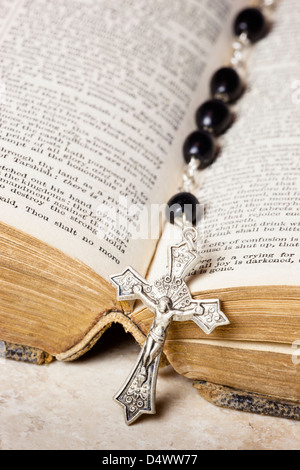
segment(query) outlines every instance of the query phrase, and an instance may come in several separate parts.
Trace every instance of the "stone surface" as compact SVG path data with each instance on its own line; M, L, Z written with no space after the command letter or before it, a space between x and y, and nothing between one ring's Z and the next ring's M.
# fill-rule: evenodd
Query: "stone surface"
M129 374L135 362L139 348L132 338L122 332L119 327L114 327L106 332L94 349L81 359L70 363L55 362L45 366L39 366L0 359L0 411L1 415L0 436L0 449L72 449L131 450L142 449L146 450L259 449L296 449L300 447L300 423L288 420L261 416L219 408L202 399L192 386L192 382L175 373L170 366L160 370L157 391L157 415L142 416L133 426L127 427L124 422L122 408L115 403L112 398Z

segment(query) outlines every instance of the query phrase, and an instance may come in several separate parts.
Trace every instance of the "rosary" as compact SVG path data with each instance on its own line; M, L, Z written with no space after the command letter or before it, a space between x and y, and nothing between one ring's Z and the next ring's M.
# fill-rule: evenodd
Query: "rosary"
M169 247L168 272L151 285L132 268L128 267L123 273L111 276L111 282L117 289L117 300L127 300L140 299L154 314L154 319L135 366L124 385L114 398L123 408L126 424L131 424L142 414L154 414L157 376L160 359L168 329L172 321L193 321L207 334L211 333L215 327L228 324L229 320L220 309L219 299L193 301L185 279L200 260L200 253L197 246L198 233L196 227L199 216L199 200L190 192L195 185L195 172L206 168L212 164L216 157L216 146L215 139L226 131L232 125L233 117L229 105L237 101L244 92L245 86L238 69L243 65L245 53L251 44L256 42L267 34L270 25L263 12L274 7L274 0L263 0L261 8L247 8L241 11L234 20L233 29L235 38L232 44L232 54L229 65L218 69L213 75L210 82L211 99L204 102L198 109L196 113L197 130L191 133L186 139L183 146L183 155L186 163L181 189L167 202L166 218L172 224L179 224L182 228L182 241L178 244Z

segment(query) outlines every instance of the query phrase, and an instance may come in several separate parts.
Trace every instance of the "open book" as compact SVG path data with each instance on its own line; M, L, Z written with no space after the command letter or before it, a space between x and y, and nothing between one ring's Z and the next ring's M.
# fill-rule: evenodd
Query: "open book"
M233 38L232 22L237 12L249 3L244 0L218 0L211 2L196 0L110 1L74 0L0 0L1 116L0 139L0 260L0 340L5 344L7 356L27 355L30 360L74 360L89 349L112 323L119 322L142 344L152 321L152 313L141 305L116 302L116 290L109 282L109 276L121 272L130 264L143 276L153 280L165 273L167 248L177 235L167 224L151 226L157 236L142 233L143 208L166 203L180 185L183 167L182 146L185 139L195 128L195 111L209 96L209 80L215 70L228 63ZM248 63L247 90L234 108L236 119L230 129L218 139L220 151L214 165L199 173L198 198L204 206L201 265L188 284L194 299L219 298L230 323L207 336L192 321L171 325L164 349L165 357L179 374L198 381L198 389L206 382L294 402L300 399L300 369L297 365L297 345L300 341L299 232L300 139L298 121L300 115L299 12L298 0L284 0L278 4L274 25L269 35L252 48Z

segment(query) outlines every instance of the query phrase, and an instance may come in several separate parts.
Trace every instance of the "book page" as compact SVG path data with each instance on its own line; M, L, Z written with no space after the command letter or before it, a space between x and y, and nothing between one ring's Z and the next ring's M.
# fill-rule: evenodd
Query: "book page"
M140 213L144 206L167 201L176 189L183 163L181 149L183 140L194 125L191 103L212 57L224 50L224 37L230 37L231 18L245 1L219 0L212 2L192 0L133 0L97 0L21 0L14 2L0 0L3 16L0 25L1 93L0 164L0 208L2 221L37 237L87 264L105 278L132 262L142 275L146 270L157 242L155 237L132 237L132 231L139 231Z
M300 110L300 67L299 58L300 38L298 32L300 28L300 12L297 0L286 0L279 3L273 28L269 35L253 47L248 68L247 90L236 106L236 120L230 129L219 140L221 151L217 159L210 168L199 174L197 197L204 206L204 219L200 224L202 261L196 275L191 278L191 288L193 292L231 287L265 285L299 285L300 251L300 136L299 128ZM162 260L167 246L172 238L180 240L180 229L173 233L168 225L151 272L151 277L156 278L160 270L165 270Z
M0 30L2 35L4 34L5 30L9 25L10 24L10 20L14 15L18 7L19 0L1 0L0 5Z

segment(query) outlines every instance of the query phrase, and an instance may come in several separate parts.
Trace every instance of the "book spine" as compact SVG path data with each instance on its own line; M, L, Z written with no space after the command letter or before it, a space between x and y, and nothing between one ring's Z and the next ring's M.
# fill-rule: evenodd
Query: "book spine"
M0 355L2 359L12 359L16 361L30 363L40 365L46 364L51 362L55 358L43 350L37 348L6 342L1 341L1 353Z
M269 416L292 419L295 420L300 420L300 406L298 402L286 401L276 397L266 396L251 392L239 390L226 386L210 383L205 381L197 380L193 384L201 396L210 402L217 406L236 410Z

